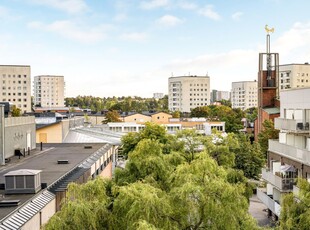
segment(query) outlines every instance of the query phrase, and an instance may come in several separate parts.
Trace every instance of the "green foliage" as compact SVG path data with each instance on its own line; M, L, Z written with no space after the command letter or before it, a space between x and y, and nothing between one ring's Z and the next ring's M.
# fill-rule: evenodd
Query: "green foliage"
M248 212L248 199L250 195L248 183L241 170L231 168L235 163L235 151L241 148L243 139L238 139L236 135L232 134L227 137L218 137L218 141L214 142L208 137L199 136L193 131L186 131L178 133L180 140L173 138L165 133L165 129L160 126L149 123L144 130L137 134L129 134L122 140L129 143L125 147L128 154L128 160L124 170L116 169L113 181L98 179L83 185L71 184L68 189L67 198L61 210L51 219L44 229L173 229L259 229L255 222ZM198 152L196 146L201 143L208 147L207 151ZM210 157L212 153L217 153L217 160ZM221 163L224 166L219 166L217 162ZM170 152L165 152L168 148Z
M191 117L205 117L205 118L210 116L211 114L211 109L207 106L203 106L201 107L197 107L192 110L190 114Z
M250 108L245 111L247 120L251 122L253 122L257 119L258 113L258 109L257 107L254 107Z
M241 133L238 137L239 147L234 150L235 156L235 168L242 170L247 178L255 179L259 179L259 175L261 172L261 168L264 166L265 162L265 157L260 148L259 144L255 142L252 145L251 143L248 136Z
M267 157L268 145L268 140L271 139L278 139L279 137L279 130L276 130L272 121L270 120L265 120L262 125L263 126L263 130L258 134L258 142L260 145L262 153L265 155L265 159Z
M159 143L163 144L163 152L166 153L170 153L174 148L179 149L183 146L181 146L176 143L177 140L169 135L168 135L164 126L161 126L151 122L146 122L145 124L145 128L138 133L129 133L126 135L122 137L123 149L123 155L128 156L129 152L133 151L135 147L141 140L145 139L149 139L155 141L159 141Z
M15 105L12 110L12 117L17 117L21 116L21 109L16 107Z
M105 120L101 122L104 124L111 122L121 122L120 116L118 112L115 110L111 110L113 111L108 111L105 116Z
M109 221L110 215L106 207L110 201L108 197L105 192L106 188L107 182L100 178L90 181L88 183L80 185L72 183L68 186L67 197L61 211L56 213L49 221L47 225L43 228L47 230L58 229L65 229L63 230L76 229L80 230L89 229L109 229L107 228Z
M181 114L180 111L175 111L172 113L172 117L175 118L180 118Z
M78 96L74 98L65 98L65 102L66 106L76 106L84 109L87 108L91 108L92 111L99 112L103 110L120 110L124 112L134 111L138 112L147 111L163 111L168 112L168 98L167 94L164 98L157 100L153 98L130 97L112 97L104 98L89 96Z
M309 229L310 223L310 185L307 180L303 179L298 179L298 186L300 189L300 191L296 198L294 194L290 193L284 196L281 204L281 208L280 223L278 229L283 230L291 230L295 229L304 230Z

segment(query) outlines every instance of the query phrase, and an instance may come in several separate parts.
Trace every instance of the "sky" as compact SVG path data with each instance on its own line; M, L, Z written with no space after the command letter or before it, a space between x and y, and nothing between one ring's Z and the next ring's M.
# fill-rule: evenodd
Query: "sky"
M264 29L266 24L276 30L271 35L271 52L279 52L280 64L302 63L310 62L310 1L305 0L156 0L0 0L0 65L30 65L32 77L40 75L63 75L66 83L65 97L90 95L98 97L131 96L152 97L154 92L168 94L168 78L172 76L186 76L191 75L210 76L211 89L230 91L232 82L241 81L251 81L257 78L259 52L265 52L266 33Z

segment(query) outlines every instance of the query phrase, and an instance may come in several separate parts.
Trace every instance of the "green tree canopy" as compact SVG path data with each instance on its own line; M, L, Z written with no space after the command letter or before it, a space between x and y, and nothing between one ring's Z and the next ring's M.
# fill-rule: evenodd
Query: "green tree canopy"
M268 140L271 139L278 139L279 137L279 130L276 129L275 130L273 121L269 120L265 120L262 125L263 126L263 130L258 134L258 142L260 145L262 153L265 155L265 159L267 157L268 145Z
M118 112L115 110L111 110L113 111L108 111L105 116L105 120L102 121L102 123L107 124L105 123L114 122L121 122L120 116Z

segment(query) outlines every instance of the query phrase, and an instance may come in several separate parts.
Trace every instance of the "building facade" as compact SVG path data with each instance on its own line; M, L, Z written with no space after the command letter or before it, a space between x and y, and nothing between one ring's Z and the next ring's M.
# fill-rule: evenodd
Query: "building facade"
M1 91L0 96L0 101L7 102L11 103L21 110L22 113L27 112L31 112L31 71L30 66L26 65L0 65L0 87Z
M193 109L197 107L205 106L210 105L210 76L180 76L178 77L170 77L168 81L168 88L169 92L168 97L168 102L169 110L172 111L189 112Z
M243 110L254 107L257 107L258 103L258 97L257 92L258 90L257 85L257 81L241 81L239 82L232 82L231 99L232 104L232 108L239 108Z
M35 76L34 79L34 105L41 107L64 107L65 87L64 77L62 76L45 75L41 75L39 76Z
M258 197L269 209L269 215L273 215L276 219L279 217L281 208L281 201L284 194L299 189L294 185L297 177L301 177L307 179L310 183L310 135L309 131L310 115L310 103L308 99L310 95L310 88L305 88L303 89L285 90L280 93L280 117L275 119L275 128L280 130L279 136L279 140L269 140L268 157L268 161L267 168L262 170L262 177L267 183L266 188L258 189L257 193Z
M292 64L280 65L279 67L279 71L280 75L279 76L279 85L280 91L283 90L297 88L310 87L310 67L309 63L304 63L306 64Z

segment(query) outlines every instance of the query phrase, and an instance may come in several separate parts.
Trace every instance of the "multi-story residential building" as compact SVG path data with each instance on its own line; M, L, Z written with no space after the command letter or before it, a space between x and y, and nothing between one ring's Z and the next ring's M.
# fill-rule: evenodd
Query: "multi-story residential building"
M257 89L258 91L257 85L257 81L242 81L238 82L232 82L231 99L232 104L232 108L239 108L243 110L245 110L252 107L257 107L258 100L257 95Z
M304 63L306 64L292 64L280 65L279 68L280 75L279 76L279 86L280 90L290 89L291 88L295 88L310 87L310 67L309 63Z
M168 86L169 90L168 101L169 110L172 111L189 112L193 109L197 107L210 105L210 76L180 76L178 77L170 77L168 81Z
M31 70L29 65L0 65L0 87L1 91L0 96L0 101L13 103L17 108L21 109L21 113L27 112L31 112Z
M262 170L262 177L267 183L266 189L258 189L257 194L259 198L269 208L269 214L274 216L276 220L280 216L281 200L284 193L291 192L297 187L294 185L296 177L301 177L306 178L310 183L310 132L309 128L310 118L310 103L309 99L310 93L310 88L304 88L302 89L297 89L285 90L280 92L280 117L275 119L275 128L280 130L279 136L279 140L269 140L268 157L268 161L267 168Z
M230 100L230 92L228 91L224 91L212 90L211 95L211 101L212 103L215 102L223 100Z
M63 76L45 75L41 75L39 76L35 76L34 79L34 105L41 107L64 107L64 106L65 84Z
M153 98L156 99L160 99L164 97L164 94L162 93L153 93Z

